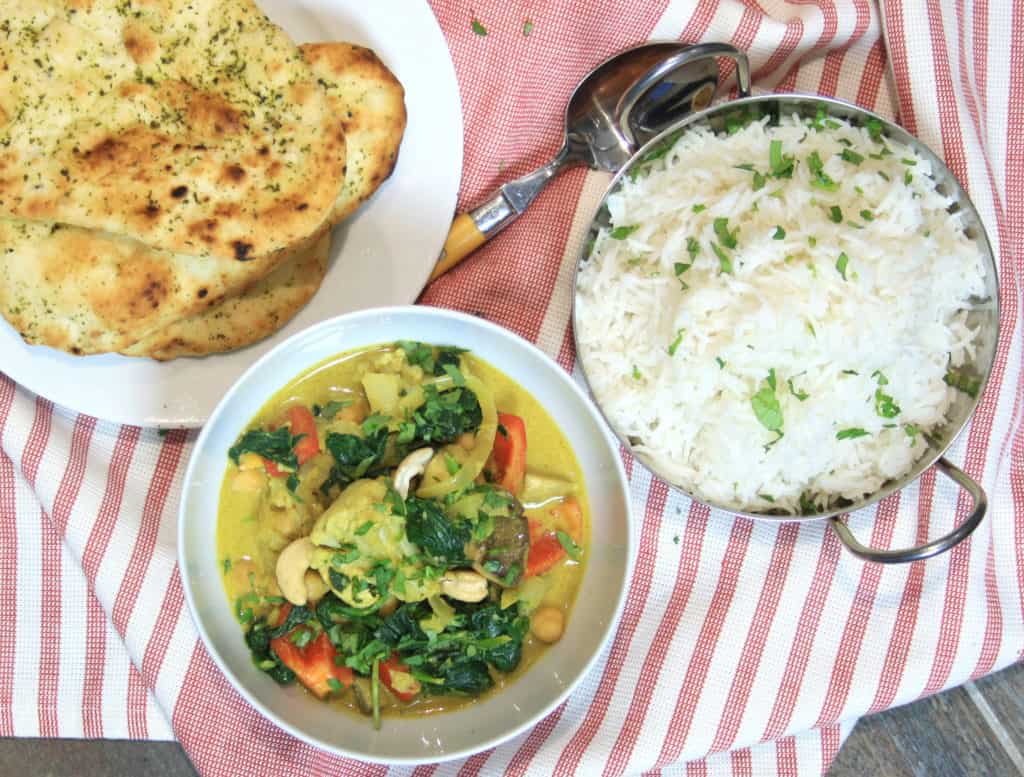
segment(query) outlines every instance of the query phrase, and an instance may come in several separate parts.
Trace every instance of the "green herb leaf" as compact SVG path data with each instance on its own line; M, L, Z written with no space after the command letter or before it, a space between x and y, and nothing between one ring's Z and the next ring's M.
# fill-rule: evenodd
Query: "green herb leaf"
M909 158L901 158L901 162L905 165L912 166L917 166L917 161L913 159Z
M841 159L851 164L858 165L864 161L864 156L854 151L849 148L845 148L841 153Z
M374 521L366 521L360 526L356 529L354 533L358 536L362 536L369 532L374 526Z
M454 475L460 471L461 465L456 459L446 452L445 451L444 457L446 468L450 475Z
M582 550L566 532L560 530L555 533L557 538L569 557L578 562L582 556Z
M769 164L773 178L791 178L795 167L795 160L793 156L783 154L782 149L782 141L777 139L771 141L769 148Z
M773 504L775 500L772 495L760 493L756 495L761 499L769 502Z
M691 260L694 260L700 251L700 245L698 241L692 237L687 238L687 249Z
M634 380L641 380L642 375L635 363L632 367L632 376Z
M786 236L786 231L778 224L773 235L773 240L783 240Z
M713 227L716 234L721 242L726 248L735 249L737 245L736 234L738 234L738 229L730 233L728 226L728 218L722 217L714 219Z
M773 392L775 391L777 387L776 374L775 369L771 368L767 377L766 381Z
M967 375L963 370L953 369L949 369L944 377L944 382L948 385L968 395L973 398L977 398L981 384L981 379Z
M343 686L341 682L334 677L330 677L327 679L327 683L331 691L336 692L340 692L344 690L345 686Z
M480 36L485 36L489 33L487 30L478 19L472 19L471 26L474 33Z
M843 219L841 208L838 206L832 205L829 210L829 219L835 223L841 223Z
M682 341L683 336L685 329L679 329L675 338L668 348L668 353L670 357L675 355L676 352Z
M676 262L674 265L674 272L677 277L680 276L689 270L692 266L691 264L687 264Z
M611 231L610 236L612 239L619 240L623 240L634 232L639 229L639 225L631 225L629 226L621 226L617 227Z
M806 515L817 513L818 509L814 501L805 493L801 493L799 501L801 514Z
M871 211L866 209L862 209L860 213L861 218L868 222L872 221L874 220L874 216Z
M386 415L375 413L366 418L363 422L362 427L363 434L367 437L373 436L379 431L386 428L391 419Z
M877 388L875 394L875 404L876 414L884 418L893 418L901 413L901 409L895 402L892 396L884 393L881 388Z
M698 214L706 209L706 205L702 204L694 204L691 209L694 214Z
M797 390L794 385L792 377L787 380L790 393L800 401L804 401L809 398L809 394L802 390Z
M240 456L244 453L252 452L289 470L295 470L298 466L297 459L293 450L294 446L304 435L292 436L287 426L283 426L273 431L268 431L257 429L247 431L234 446L229 449L228 455L235 464L239 463Z
M868 436L870 433L861 428L847 428L837 432L836 437L837 440L855 439L864 436Z
M766 183L766 179L764 175L758 171L754 171L753 176L752 187L753 191L757 191L763 188Z
M716 356L715 359L721 369L725 369L726 363L722 358Z
M879 386L883 386L888 385L889 381L887 377L879 370L875 370L870 376L876 378Z
M455 386L460 387L465 386L465 378L459 369L455 366L451 364L444 364L443 368L446 374L451 377Z
M909 186L912 183L913 179L912 173L908 169L904 175L904 184Z
M332 400L325 404L321 410L320 416L328 420L332 420L337 413L337 412L350 406L354 403L354 400L344 400L340 401Z
M871 138L877 142L881 140L883 127L881 121L872 117L865 122L865 126L868 130Z
M770 431L780 432L783 425L783 418L781 406L775 394L775 389L770 385L766 385L757 392L751 399L751 405L756 418L764 427Z
M835 266L845 282L847 280L846 271L849 260L847 255L844 252L840 254Z
M733 274L733 266L731 261L727 254L713 241L710 244L713 250L720 262L720 269L722 273Z

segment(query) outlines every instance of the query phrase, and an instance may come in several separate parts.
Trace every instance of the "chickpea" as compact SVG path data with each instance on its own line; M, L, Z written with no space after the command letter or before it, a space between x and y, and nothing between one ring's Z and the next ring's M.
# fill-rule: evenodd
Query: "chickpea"
M562 636L564 629L564 614L560 608L547 606L537 610L531 618L530 629L534 636L541 641L550 644L558 641Z

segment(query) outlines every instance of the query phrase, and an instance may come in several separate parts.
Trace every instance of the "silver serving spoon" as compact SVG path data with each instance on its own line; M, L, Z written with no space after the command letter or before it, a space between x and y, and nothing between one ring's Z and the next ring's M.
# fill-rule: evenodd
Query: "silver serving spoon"
M715 97L719 78L715 57L728 57L736 63L738 89L743 97L750 93L750 73L746 54L727 44L713 43L689 45L676 42L655 42L627 49L602 62L578 84L566 108L564 143L552 161L533 172L501 186L486 202L474 209L455 217L442 253L430 279L441 276L518 217L554 176L566 167L583 164L595 170L618 171L643 144L683 116L706 109Z

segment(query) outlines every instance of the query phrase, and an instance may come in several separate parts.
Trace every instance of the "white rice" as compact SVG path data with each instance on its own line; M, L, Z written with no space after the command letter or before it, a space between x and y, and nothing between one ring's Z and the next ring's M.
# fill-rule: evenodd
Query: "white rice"
M818 131L794 115L775 126L755 121L734 134L717 136L708 128L689 129L666 155L608 199L609 212L620 239L603 229L579 277L576 300L579 344L591 387L610 421L648 465L671 482L712 503L743 510L801 512L801 498L823 508L841 498L855 501L908 472L928 448L920 434L941 425L957 393L944 380L948 370L972 358L975 333L966 323L967 299L985 295L983 257L965 235L959 218L946 212L951 200L935 191L929 162L909 148L843 122ZM772 369L783 420L780 438L756 416L751 398L767 386ZM781 139L783 152L797 159L792 179L769 177L770 140ZM723 244L713 222L728 217L728 232L738 231L735 250L724 249L733 270L725 273L710 244ZM837 191L815 187L808 159L815 150ZM755 191L755 173L736 167L746 163L767 177L763 187ZM845 147L865 157L859 164L840 158ZM698 240L700 252L691 260L687 239ZM845 281L836 264L841 254L846 254ZM840 207L842 223L833 222L831 206ZM899 412L878 398L877 392L892 398ZM676 264L693 264L677 277ZM886 147L893 153L872 159Z

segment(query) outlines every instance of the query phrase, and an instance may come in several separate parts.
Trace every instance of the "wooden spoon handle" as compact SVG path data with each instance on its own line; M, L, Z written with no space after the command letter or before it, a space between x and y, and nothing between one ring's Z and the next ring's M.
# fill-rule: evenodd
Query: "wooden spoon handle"
M454 219L439 259L430 277L431 282L454 267L484 243L487 238L468 213L461 213Z

